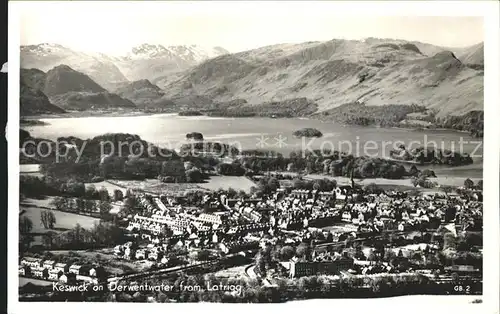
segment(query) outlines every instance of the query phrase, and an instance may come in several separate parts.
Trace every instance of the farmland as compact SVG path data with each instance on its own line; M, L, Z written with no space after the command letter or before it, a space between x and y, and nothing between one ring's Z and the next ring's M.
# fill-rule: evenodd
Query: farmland
M49 207L50 198L39 200L28 199L22 202L19 209L23 212L22 215L28 217L33 223L32 233L44 233L50 230L44 228L41 222L41 213L44 209L44 207ZM64 231L73 228L78 223L84 228L91 228L94 224L99 222L98 218L86 216L54 210L53 212L55 216L56 220L53 231Z
M231 188L237 191L242 190L249 194L251 187L255 186L254 182L246 177L240 176L212 176L207 183L198 184L200 187L211 190L217 190L221 188L226 190Z
M100 188L105 188L111 196L114 190L121 190L121 191L125 196L126 190L127 189L117 185L116 185L108 181L101 181L103 182L89 183L85 183L85 186L86 190L89 186L93 186L98 190L102 189Z
M206 190L206 188L200 188L198 185L189 183L163 183L156 179L147 179L142 181L138 180L108 180L111 184L120 186L125 189L139 190L145 192L153 194L176 195L179 193L183 193L190 190Z

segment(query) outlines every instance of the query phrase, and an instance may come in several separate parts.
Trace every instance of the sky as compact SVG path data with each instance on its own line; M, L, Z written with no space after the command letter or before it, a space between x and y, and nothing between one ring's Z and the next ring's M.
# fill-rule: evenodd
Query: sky
M36 2L25 2L20 11L21 45L45 43L57 43L76 50L100 52L115 55L126 54L132 47L143 43L169 45L198 45L204 47L220 46L231 52L237 52L280 43L297 43L311 41L325 41L337 38L360 40L369 37L415 40L446 47L463 47L472 45L483 41L483 17L451 16L401 16L345 15L331 7L327 10L317 7L299 2L282 5L259 3L252 5L240 5L236 2L225 2L223 7L215 5L197 4L147 3L149 5L123 2L105 5L101 5L97 2L79 2L44 4L42 9Z

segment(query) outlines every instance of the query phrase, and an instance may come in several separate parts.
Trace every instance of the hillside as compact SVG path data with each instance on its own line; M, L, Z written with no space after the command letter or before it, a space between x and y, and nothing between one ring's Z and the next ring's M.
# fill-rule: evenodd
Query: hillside
M70 67L66 65L59 65L48 71L45 77L44 93L50 97L63 94L70 92L94 92L96 93L105 91L105 89L95 82L88 76L80 72L74 70Z
M465 64L473 68L480 70L484 70L484 43L479 43L479 44L463 49L457 52L457 57Z
M33 68L31 69L27 69L21 68L20 71L20 81L31 88L40 90L44 90L45 87L46 73L38 69Z
M43 43L38 45L21 46L20 64L22 68L36 68L43 71L47 71L61 64L65 64L76 70L86 74L99 84L106 88L110 88L119 82L128 81L125 77L113 62L111 58L103 54L90 54L76 51L63 46L56 44Z
M134 103L127 99L124 99L115 93L110 93L86 75L74 70L68 66L64 65L60 65L46 72L36 69L21 69L20 74L21 87L27 90L21 94L21 99L25 104L27 114L56 113L64 112L63 108L67 110L97 110L131 109L136 108ZM48 108L43 110L38 108Z
M115 92L122 97L132 101L138 106L142 106L147 107L148 105L152 105L156 104L160 100L164 93L159 87L153 84L148 80L140 80L128 83L123 86L116 89Z
M20 87L20 115L25 116L43 114L51 114L64 113L65 111L61 108L52 104L44 93L38 89L31 88L31 87L22 81L21 80Z
M84 110L102 110L125 109L132 109L136 108L135 104L129 100L123 98L116 94L105 91L96 93L88 92L70 92L52 97L51 99L56 105L69 110L83 111Z
M361 102L368 106L390 105L417 105L435 109L438 117L449 114L460 115L472 110L483 110L483 72L471 68L463 64L453 53L431 45L420 45L427 52L438 52L430 56L421 51L418 44L400 41L372 39L363 41L345 40L334 40L326 42L311 42L300 44L286 44L269 46L239 53L221 56L207 61L186 71L181 77L163 86L167 97L182 99L202 96L217 102L226 102L235 99L243 99L250 105L258 105L271 102L278 103L287 99L304 98L316 103L320 112L331 109L346 103Z

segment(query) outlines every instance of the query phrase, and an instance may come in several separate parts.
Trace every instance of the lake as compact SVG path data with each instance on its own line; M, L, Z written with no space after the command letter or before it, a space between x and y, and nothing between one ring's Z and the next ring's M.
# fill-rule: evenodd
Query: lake
M351 126L345 126L337 123L298 118L288 119L256 118L220 118L200 116L190 117L181 117L175 114L157 114L153 115L118 117L84 117L39 119L50 124L25 127L33 136L54 140L62 136L74 136L85 139L106 133L126 133L137 134L143 139L156 145L175 149L185 142L185 134L191 132L201 132L206 140L217 141L234 145L240 149L267 149L279 151L287 156L291 151L299 149L332 149L351 153L355 155L366 155L388 158L390 150L403 143L408 149L426 145L453 150L464 153L473 154L474 164L461 167L434 166L438 172L443 171L450 175L460 172L460 176L482 177L482 139L475 139L464 133L446 130L415 130L396 128L386 128ZM291 133L302 128L315 128L323 132L323 137L315 139L305 139L295 138Z

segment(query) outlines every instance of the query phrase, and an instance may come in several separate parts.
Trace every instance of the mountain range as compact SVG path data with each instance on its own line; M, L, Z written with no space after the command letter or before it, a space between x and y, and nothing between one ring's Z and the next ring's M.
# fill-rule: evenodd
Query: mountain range
M164 84L160 80L155 83L165 90L168 97L200 95L206 96L215 101L224 102L237 98L244 99L252 106L271 101L278 102L294 98L306 98L315 102L320 112L348 103L359 102L369 106L395 104L407 105L416 104L435 110L438 116L453 114L460 115L469 111L483 108L483 71L478 65L484 64L481 53L482 45L454 52L441 48L423 44L421 49L417 43L371 39L362 41L346 40L334 40L326 42L311 42L299 44L276 45L210 59L199 65L184 72L182 77ZM459 60L457 55L464 56L464 61Z
M210 58L229 53L225 49L218 47L206 49L193 45L187 46L171 46L165 47L161 45L143 44L132 48L130 52L122 56L112 56L101 53L87 53L76 51L58 44L42 43L44 44L21 46L21 68L36 68L43 71L47 71L61 64L67 65L76 70L86 74L99 84L107 89L114 89L116 85L124 82L145 79L153 79L181 71Z
M61 113L67 110L74 110L78 111L104 109L126 109L136 108L134 103L106 90L85 74L77 71L66 65L58 65L50 70L46 73L37 69L21 69L20 75L21 89L20 105L21 115L30 115L38 113Z
M317 114L348 103L360 103L370 106L394 104L424 106L434 111L437 116L461 115L471 111L483 109L484 43L462 48L447 48L424 43L389 39L368 38L364 40L334 40L323 42L309 42L297 44L279 44L231 54L221 47L202 49L197 46L168 46L145 44L133 48L124 56L111 56L78 52L57 44L42 44L21 47L21 67L27 69L22 71L23 83L33 89L45 93L53 103L64 109L86 110L85 106L96 102L79 101L80 105L75 105L75 99L99 93L109 95L103 99L112 102L112 106L124 107L170 108L180 104L194 109L207 109L213 104L232 104L235 100L246 107L259 106L265 104L266 108L274 105L300 103L312 104ZM73 80L64 78L70 68Z

